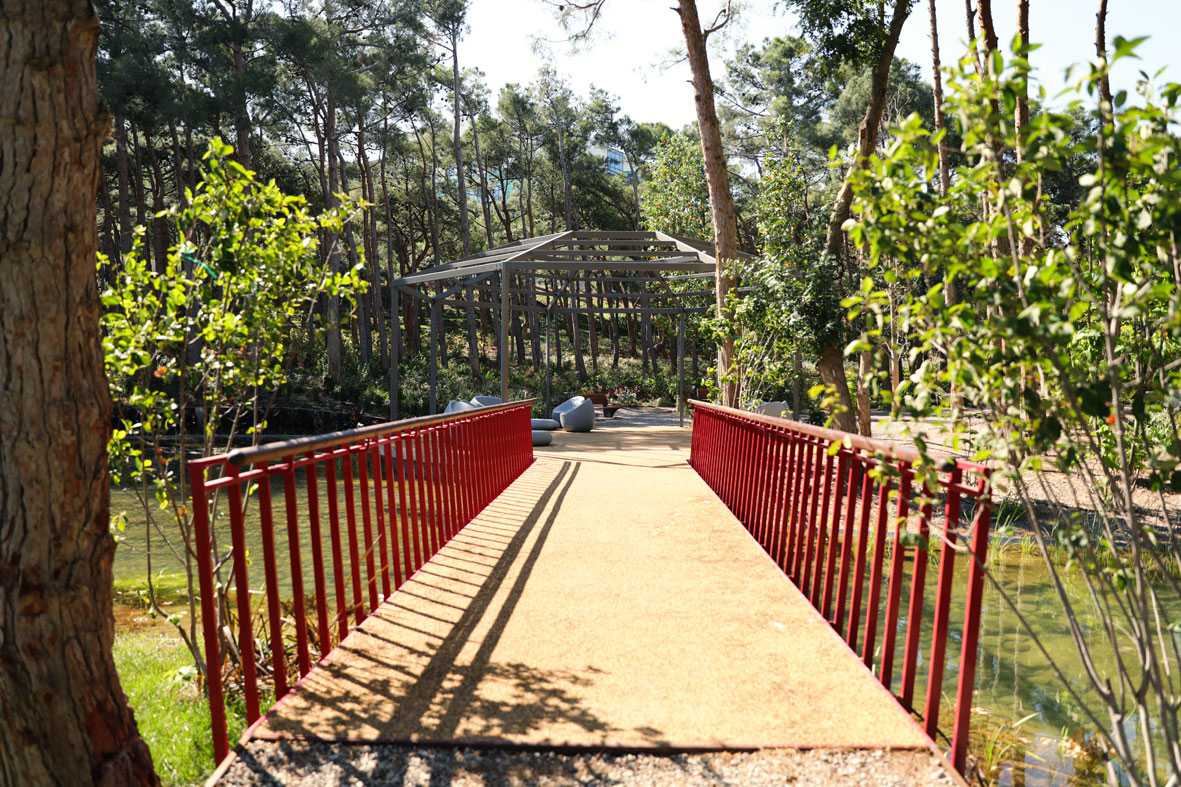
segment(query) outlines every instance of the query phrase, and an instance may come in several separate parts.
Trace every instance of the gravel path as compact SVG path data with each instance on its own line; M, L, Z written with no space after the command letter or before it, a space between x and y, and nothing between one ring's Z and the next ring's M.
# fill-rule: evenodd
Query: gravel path
M293 741L252 741L243 746L217 785L396 785L400 787L510 785L649 785L656 787L688 785L742 785L752 787L771 785L953 785L957 783L936 755L926 751L840 750L780 750L685 754L574 753L496 748L427 748L390 744L345 744Z

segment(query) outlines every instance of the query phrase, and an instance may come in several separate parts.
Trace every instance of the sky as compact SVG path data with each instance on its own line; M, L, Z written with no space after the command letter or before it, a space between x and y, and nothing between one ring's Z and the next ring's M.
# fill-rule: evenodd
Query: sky
M591 41L572 49L551 5L540 0L473 0L468 15L469 30L461 42L461 65L481 69L494 96L507 82L530 83L543 63L549 62L585 97L592 84L619 97L622 111L637 121L661 121L678 128L695 120L688 65L677 52L684 45L677 15L670 9L675 0L609 0ZM1181 80L1181 49L1172 38L1181 28L1181 0L1110 0L1107 27L1109 47L1115 36L1152 36L1140 49L1141 59L1118 63L1113 74L1113 89L1133 92L1140 68L1152 74L1164 67L1163 79ZM1065 86L1064 73L1071 64L1084 62L1094 54L1095 0L1030 0L1031 39L1042 47L1032 57L1038 78L1052 98ZM736 0L741 14L720 40L710 37L711 63L715 77L724 75L724 61L740 43L798 31L794 18L781 10L778 0ZM926 1L917 0L900 39L897 55L918 63L930 80L930 42ZM945 65L964 53L966 38L963 0L937 0L942 58ZM995 0L994 17L999 39L1005 48L1016 31L1016 0ZM697 0L702 20L711 19L722 0Z

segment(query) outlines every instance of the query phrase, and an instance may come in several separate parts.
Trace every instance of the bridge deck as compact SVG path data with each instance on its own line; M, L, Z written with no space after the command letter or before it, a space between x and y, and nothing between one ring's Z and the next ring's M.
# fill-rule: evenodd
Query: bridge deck
M560 434L554 448L538 450L535 464L356 631L251 733L256 740L462 744L650 750L813 748L929 750L932 745L687 465L688 429L631 422L602 426L589 435Z

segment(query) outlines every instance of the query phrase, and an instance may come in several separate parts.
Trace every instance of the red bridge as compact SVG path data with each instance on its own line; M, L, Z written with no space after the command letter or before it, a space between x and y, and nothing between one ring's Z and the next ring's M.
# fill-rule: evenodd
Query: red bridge
M588 434L567 434L533 455L527 401L243 449L190 464L207 660L208 686L219 779L297 779L318 771L363 772L356 744L380 744L402 754L481 746L460 768L537 768L541 758L559 759L579 773L613 752L631 752L627 767L680 768L684 780L738 766L797 776L830 752L870 756L875 771L909 781L958 781L966 761L989 517L986 468L960 460L923 469L916 454L892 445L785 420L694 402L692 433L657 418L618 417ZM250 725L233 751L228 743L227 687ZM261 528L262 555L246 555L246 527ZM211 513L221 507L229 527L210 527Z

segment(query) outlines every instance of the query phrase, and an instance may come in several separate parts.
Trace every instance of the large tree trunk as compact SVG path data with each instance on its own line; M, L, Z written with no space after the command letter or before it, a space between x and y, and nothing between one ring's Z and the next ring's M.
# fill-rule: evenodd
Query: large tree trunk
M116 143L116 164L118 188L117 202L118 208L119 249L123 253L130 251L132 245L133 231L130 208L130 169L128 153L125 121L121 114L115 114L114 134Z
M357 298L355 315L349 320L352 335L356 340L360 360L363 367L368 367L372 360L372 335L370 318L373 311L371 293L364 293ZM353 222L347 222L343 228L344 238L348 269L354 269L361 263L353 228ZM337 169L339 173L340 187L341 192L347 194L351 193L351 186L345 161L338 151ZM361 276L370 275L370 288L376 289L375 278L377 271L366 262ZM367 232L362 229L362 237L363 243ZM362 190L364 194L364 184Z
M929 19L932 57L934 120L936 132L944 132L946 127L943 105L943 97L940 48L938 32L938 21L935 0L928 0ZM940 193L946 196L950 188L950 173L949 156L946 138L942 136L938 142L939 178ZM944 297L949 305L958 303L958 292L955 280L952 276L946 276ZM953 409L958 407L960 399L957 387L953 381L949 391L950 401Z
M338 156L336 134L336 107L334 98L330 88L326 101L324 132L324 142L321 153L326 158L327 168L327 192L325 196L326 205L331 208L339 205L336 195L339 190ZM326 337L327 373L330 380L339 381L343 372L343 344L341 334L340 297L336 295L328 295L326 299ZM326 246L329 259L333 272L338 272L342 269L339 260L338 238L333 234L328 234Z
M164 214L166 207L164 178L158 155L151 139L147 137L148 153L152 186L152 204L153 210L152 233L152 243L155 268L158 273L163 273L167 266L167 257L168 249L171 243L169 222Z
M998 48L998 39L995 29L991 7L991 0L977 0L977 13L980 32L984 42L984 50L985 54L991 53ZM984 62L987 67L988 62L986 57Z
M563 208L566 231L578 229L577 218L574 207L572 184L572 176L566 142L566 130L562 127L563 122L555 111L554 115L556 139L558 144L559 162L563 185Z
M235 113L235 134L236 138L235 155L239 162L248 169L253 168L253 159L250 141L251 125L247 103L245 87L246 73L246 60L241 41L235 41L232 46L232 64L237 80L235 90L237 91Z
M1097 58L1102 66L1107 67L1106 36L1107 0L1100 0L1096 18L1096 34L1095 45ZM1110 81L1106 71L1100 77L1099 84L1100 100L1105 106L1104 112L1109 113L1113 111Z
M480 187L479 193L487 248L492 248L494 245L487 174L485 164L481 154L478 131L478 116L474 115L470 119L473 138L473 144Z
M373 170L369 161L365 141L365 114L359 111L357 117L357 159L361 176L362 192L369 205L363 213L363 233L366 258L365 263L366 269L369 273L369 292L363 296L369 300L369 309L376 327L379 341L378 345L383 369L388 368L389 352L386 325L383 315L381 263L378 251L377 214L378 201L373 180ZM384 178L384 159L385 153L383 148L381 156L382 177Z
M944 131L945 127L945 120L944 116L940 48L938 33L936 4L935 0L928 0L932 59L934 111L934 121L936 132ZM941 138L938 145L940 192L946 196L950 186L950 179L948 150L945 138Z
M825 253L830 258L838 258L843 252L844 234L842 226L849 217L853 197L852 178L859 169L864 166L875 145L885 107L890 70L898 40L910 6L909 0L895 0L887 36L873 68L869 103L859 128L858 147L831 210L828 223ZM839 429L851 432L858 431L859 426L856 406L852 399L845 372L840 337L832 337L821 344L818 360L818 370L824 383L834 387L841 407L835 419ZM862 426L868 423L868 411L861 414L860 422Z
M711 207L717 265L715 280L716 306L719 317L727 310L726 301L729 293L734 286L734 278L727 268L737 257L738 248L736 215L714 99L714 87L710 71L705 34L701 27L695 0L679 0L678 10L685 39L695 94L695 102ZM739 386L737 379L728 379L734 356L734 340L728 336L720 343L718 350L718 370L723 405L737 406Z
M8 120L0 145L0 374L0 783L8 785L67 784L155 784L150 754L140 738L113 663L112 564L115 544L109 532L109 480L106 449L112 415L99 337L95 209L101 146L111 122L98 107L95 63L99 24L88 0L5 0L0 11L0 113Z
M1017 139L1016 154L1017 162L1021 163L1024 158L1024 146L1021 141L1028 129L1029 119L1029 111L1027 86L1023 84L1018 94L1015 116L1015 130ZM1029 45L1029 0L1018 0L1018 37L1023 51L1019 53L1023 58L1028 56L1027 49Z
M453 94L453 140L457 179L457 203L463 252L464 258L471 255L471 238L468 212L461 130L461 83L458 56L458 26L452 28L451 39Z

